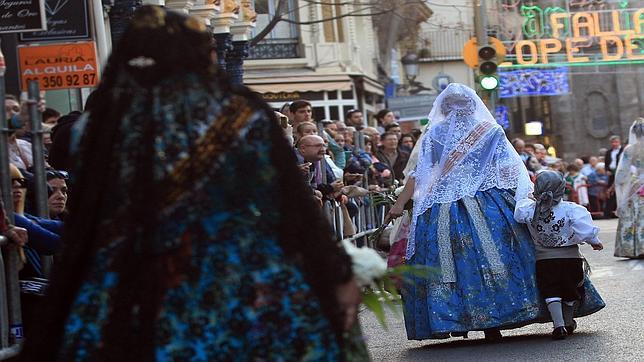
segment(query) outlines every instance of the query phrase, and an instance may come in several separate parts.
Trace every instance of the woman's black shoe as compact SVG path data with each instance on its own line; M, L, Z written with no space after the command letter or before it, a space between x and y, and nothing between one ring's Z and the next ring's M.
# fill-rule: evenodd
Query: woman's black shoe
M498 342L502 341L502 336L501 332L497 329L487 329L489 330L484 330L485 338L486 341L491 342Z
M555 340L560 340L565 339L567 335L566 328L567 327L556 327L552 333L552 338Z
M566 331L568 335L572 335L575 330L576 330L577 326L577 322L573 320L573 321L572 325L566 326Z

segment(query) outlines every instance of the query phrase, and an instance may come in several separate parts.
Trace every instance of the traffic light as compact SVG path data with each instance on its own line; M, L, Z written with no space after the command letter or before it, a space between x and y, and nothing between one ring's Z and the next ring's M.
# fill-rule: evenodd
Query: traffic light
M497 52L493 45L480 46L478 50L478 71L479 75L478 80L479 85L484 89L489 91L494 90L498 87L499 83L498 77L495 75L498 67Z

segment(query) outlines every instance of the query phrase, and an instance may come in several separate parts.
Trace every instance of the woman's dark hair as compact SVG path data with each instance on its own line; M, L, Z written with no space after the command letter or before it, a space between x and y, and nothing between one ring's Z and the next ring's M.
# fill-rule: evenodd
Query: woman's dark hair
M411 138L414 144L416 143L416 140L414 136L410 133L402 134L399 140L398 145L399 147L402 146L403 140L406 138Z
M287 143L271 109L255 94L246 88L232 86L224 74L218 72L211 56L212 38L201 22L184 14L153 6L144 6L138 9L130 25L113 51L98 89L93 93L89 119L81 140L77 172L73 173L73 184L79 187L69 200L70 213L65 223L74 226L64 230L62 263L56 263L49 295L35 316L30 317L34 325L20 358L25 361L57 359L63 336L63 328L80 287L89 275L97 251L111 236L102 234L106 205L111 205L113 181L121 175L119 161L124 155L116 146L128 135L122 126L123 119L132 110L135 93L145 100L140 114L151 114L156 99L150 89L162 82L183 82L185 91L202 91L217 97L221 95L234 95L247 101L251 108L260 112L271 125L270 142L279 146L270 155L279 178L277 194L285 196L275 204L280 210L279 236L280 246L292 260L300 260L306 278L321 303L323 311L333 326L340 343L342 317L334 293L336 285L347 280L334 279L333 273L321 273L327 264L350 265L346 254L330 256L329 248L339 248L332 243L330 230L298 174L295 157ZM109 267L122 276L110 297L111 310L101 338L102 354L109 360L154 360L155 326L160 300L169 279L176 276L168 272L167 266L179 253L151 253L145 247L158 233L160 204L167 193L155 179L155 139L160 126L149 117L142 117L136 154L128 155L128 162L132 169L129 181L123 182L119 193L127 198L132 207L122 212L110 209L109 216L115 229L111 232L128 241L113 259L115 263ZM302 247L304 235L314 247ZM139 307L135 321L132 310L135 305ZM305 200L294 204L286 198ZM350 269L344 278L350 278ZM129 333L135 327L137 333Z
M52 108L46 108L44 112L42 114L42 119L45 120L52 117L59 117L62 115L58 111Z
M378 123L378 124L382 124L382 121L387 114L392 112L391 110L387 109L381 109L376 115L376 119Z

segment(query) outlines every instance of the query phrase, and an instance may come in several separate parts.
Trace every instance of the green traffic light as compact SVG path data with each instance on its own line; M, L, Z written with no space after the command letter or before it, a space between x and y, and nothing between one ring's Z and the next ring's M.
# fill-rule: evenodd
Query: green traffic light
M499 81L497 77L493 76L483 76L479 79L479 83L482 88L486 90L493 90L497 88L499 84Z

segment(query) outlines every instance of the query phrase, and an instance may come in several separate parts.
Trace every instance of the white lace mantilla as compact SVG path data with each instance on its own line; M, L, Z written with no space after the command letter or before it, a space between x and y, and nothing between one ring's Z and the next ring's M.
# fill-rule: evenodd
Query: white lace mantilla
M417 218L435 204L451 203L467 197L473 197L477 192L495 188L515 190L515 200L526 198L533 189L526 167L499 126L478 96L469 88L459 84L452 84L437 97L429 117L432 126L423 135L416 168L409 176L415 178L414 207L406 256L408 260L415 252L415 231Z

